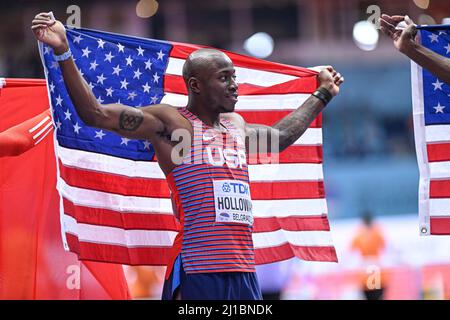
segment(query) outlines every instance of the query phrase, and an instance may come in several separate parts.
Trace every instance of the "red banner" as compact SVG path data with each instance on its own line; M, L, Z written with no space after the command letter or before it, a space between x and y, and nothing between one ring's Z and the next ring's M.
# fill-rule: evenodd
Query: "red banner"
M44 80L26 79L6 79L0 91L0 156L2 152L2 143L11 143L11 139L6 139L13 137L17 144L22 144L21 155L0 157L0 299L129 299L130 297L125 277L121 265L92 262L79 262L75 254L64 251L61 239L59 208L60 201L56 186L56 165L52 135L51 126L30 132L33 128L32 124L41 123L48 114L49 103ZM37 138L31 142L26 137L44 137L40 142Z

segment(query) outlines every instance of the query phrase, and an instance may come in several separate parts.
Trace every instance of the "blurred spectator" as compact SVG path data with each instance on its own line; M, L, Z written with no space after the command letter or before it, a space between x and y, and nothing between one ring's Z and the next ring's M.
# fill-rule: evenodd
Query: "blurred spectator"
M379 300L383 299L384 287L380 266L380 258L382 253L385 248L385 240L380 226L373 223L373 217L371 211L366 211L362 217L362 224L358 229L351 243L351 249L359 254L362 259L362 266L364 267L362 279L362 290L367 300ZM377 282L375 279L375 284L370 282L369 276L380 277ZM371 273L373 272L377 273L368 276L367 273Z
M159 299L161 295L164 279L165 269L164 267L146 266L125 266L127 282L128 282L131 295L133 299Z

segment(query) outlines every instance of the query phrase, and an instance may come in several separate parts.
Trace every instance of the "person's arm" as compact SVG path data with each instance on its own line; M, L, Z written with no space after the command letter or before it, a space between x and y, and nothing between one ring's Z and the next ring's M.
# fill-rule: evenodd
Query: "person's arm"
M413 42L404 47L401 51L403 53L418 64L433 74L438 78L446 83L450 86L450 59L436 53L421 45L417 43Z
M49 109L36 116L24 122L10 128L0 133L0 157L17 156L22 154L31 149L45 139L53 130L53 126L51 122L51 113Z
M306 130L312 122L325 107L325 103L320 99L312 94L301 106L272 126L268 126L257 124L249 124L245 123L245 131L247 137L256 137L259 146L259 139L267 139L268 147L268 152L281 152L294 143ZM339 87L344 81L343 77L331 67L326 67L318 74L319 87L327 91L333 97L339 93ZM279 145L279 150L271 150L272 139L278 139Z
M380 24L381 30L393 40L394 45L397 49L419 65L426 69L440 79L450 85L450 59L440 55L426 48L415 41L417 30L412 20L407 16L391 16L383 14L380 20ZM406 23L406 28L402 29L396 27L403 21Z
M140 108L134 108L119 104L114 104L100 105L86 82L78 70L72 58L59 62L59 63L67 90L79 116L87 125L115 132L121 135L129 138L144 139L151 139L157 134L164 131L164 125L162 121L152 113L156 106ZM31 27L37 39L52 47L55 55L61 55L69 50L69 46L64 27L61 22L53 19L49 13L39 13L34 19Z

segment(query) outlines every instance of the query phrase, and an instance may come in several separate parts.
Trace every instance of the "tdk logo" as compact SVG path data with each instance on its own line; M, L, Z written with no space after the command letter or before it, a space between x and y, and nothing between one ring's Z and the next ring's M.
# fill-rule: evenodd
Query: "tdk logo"
M223 191L228 193L229 192L231 191L231 188L229 184L228 183L224 183L222 187L222 189Z
M233 192L235 193L244 194L249 194L249 187L245 185L238 183L230 183L230 184L233 188Z

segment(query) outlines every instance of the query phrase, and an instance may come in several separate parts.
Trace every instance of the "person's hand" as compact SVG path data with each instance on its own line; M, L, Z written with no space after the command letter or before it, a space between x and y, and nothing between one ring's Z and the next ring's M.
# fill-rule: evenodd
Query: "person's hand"
M401 52L405 52L414 42L415 37L417 33L416 27L413 21L407 16L402 16L398 15L390 16L382 13L380 20L380 25L382 32L389 36L393 41L395 47ZM404 28L402 28L400 24L404 21Z
M339 92L339 87L344 81L344 77L339 73L331 66L325 66L319 73L317 77L318 77L319 86L324 88L328 90L333 97L337 95Z
M50 13L40 13L33 19L31 28L35 35L36 39L48 45L54 49L55 54L61 54L68 50L68 44L65 27L63 25L60 21L54 19Z

